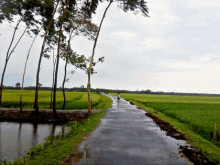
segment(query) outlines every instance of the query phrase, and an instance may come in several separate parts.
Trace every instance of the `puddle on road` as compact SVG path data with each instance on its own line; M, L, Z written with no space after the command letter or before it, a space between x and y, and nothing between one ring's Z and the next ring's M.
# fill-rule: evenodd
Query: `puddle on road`
M85 158L89 158L90 157L89 153L86 149L85 147L83 152L76 152L76 153L69 156L62 164L63 165L73 165L77 163L82 159Z

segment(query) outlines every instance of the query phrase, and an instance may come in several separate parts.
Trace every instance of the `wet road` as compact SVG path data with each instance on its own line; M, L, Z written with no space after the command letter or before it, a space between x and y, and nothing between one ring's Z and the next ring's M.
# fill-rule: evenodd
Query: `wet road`
M113 106L107 110L105 115L102 119L98 127L86 137L84 141L80 144L78 150L76 154L70 158L68 164L164 164L185 164L192 164L184 158L179 156L179 152L177 143L183 145L187 143L182 140L176 140L171 137L166 136L165 132L161 131L159 127L155 124L151 118L145 116L145 111L136 108L136 105L130 105L129 102L122 99L118 102L115 96L109 96L113 101Z

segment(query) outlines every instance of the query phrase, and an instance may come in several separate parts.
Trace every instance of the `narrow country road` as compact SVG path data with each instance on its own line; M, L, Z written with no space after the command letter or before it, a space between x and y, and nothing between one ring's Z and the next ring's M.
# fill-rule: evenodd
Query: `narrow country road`
M68 164L137 164L162 164L160 165L169 164L192 164L183 157L179 156L179 152L177 143L182 145L187 144L184 140L176 140L171 137L166 136L165 132L161 131L159 127L155 124L151 118L145 116L145 111L136 108L136 105L131 105L129 102L122 99L118 102L116 97L107 95L113 100L113 106L107 110L99 125L94 131L90 133L80 145L76 154L70 158Z

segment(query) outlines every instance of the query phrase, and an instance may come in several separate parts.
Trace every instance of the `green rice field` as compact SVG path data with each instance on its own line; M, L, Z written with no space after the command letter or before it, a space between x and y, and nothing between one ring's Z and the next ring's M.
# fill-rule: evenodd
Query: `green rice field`
M220 130L220 97L191 96L182 96L164 95L142 94L121 94L121 97L127 99L131 101L142 108L156 116L168 122L175 127L180 129L178 131L185 130L186 135L190 130L195 135L190 134L190 139L194 138L194 144L200 149L206 153L206 150L211 143L219 149L214 152L218 152L218 160L220 161ZM200 139L208 140L210 142L209 144L205 142L206 143L203 148L202 148L200 143L197 138L193 137L197 135L203 138ZM215 123L217 123L216 136L217 139L214 141L211 139L213 138L214 126ZM115 92L110 94L116 96ZM187 127L184 130L182 126Z
M66 105L65 109L67 110L76 109L87 109L88 107L88 97L86 92L71 92L67 91L66 94ZM7 108L19 108L20 106L20 98L21 90L3 90L2 107ZM28 90L24 90L22 96L23 108L30 109L34 108L33 107L35 95L35 91ZM51 92L52 91L39 91L39 108L42 109L50 109ZM91 94L92 100L93 108L97 108L102 101L103 96L99 94L93 93ZM58 109L62 109L63 103L63 94L61 91L57 91L57 99L56 108Z

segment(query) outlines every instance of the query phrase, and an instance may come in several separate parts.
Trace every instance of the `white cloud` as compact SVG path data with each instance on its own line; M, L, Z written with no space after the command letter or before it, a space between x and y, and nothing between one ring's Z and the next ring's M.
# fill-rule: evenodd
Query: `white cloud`
M112 36L113 39L118 40L134 40L136 38L136 34L134 32L128 31L116 31L118 32L114 32L109 35Z
M220 45L213 45L212 48L215 49L220 49Z
M174 15L170 12L170 9L169 4L163 3L160 1L149 1L148 5L150 8L150 19L146 22L149 22L151 25L153 22L153 25L166 25L164 26L174 23L176 20L177 22L178 17Z
M193 41L195 44L199 44L201 41L201 39L197 38L193 38Z
M171 91L182 92L186 92L213 93L219 93L220 91L219 84L219 80L217 76L219 72L219 70L216 70L208 68L204 68L204 69L196 71L192 71L178 72L176 71L172 72L154 73L149 75L149 80L153 80L146 84L151 90L156 91ZM158 84L159 83L154 84L154 82L161 82Z
M141 44L143 45L140 45L146 48L144 49L165 49L167 46L165 42L162 38L149 38L145 39Z
M202 63L196 63L184 61L180 61L168 60L167 61L165 60L161 65L168 68L176 70L188 69L186 70L191 69L199 69L202 65Z
M204 0L189 0L191 1L187 1L189 2L187 3L189 7L193 8L194 7L220 7L220 1L218 0L208 0L210 1Z
M210 55L197 56L193 56L188 60L184 61L171 59L168 60L164 59L158 59L158 64L162 67L168 68L174 70L196 70L203 69L205 67L211 67L216 66L212 64L216 64L216 60L218 60L220 56L216 55L214 55L210 54ZM219 62L218 65L220 65L220 62L218 61Z

